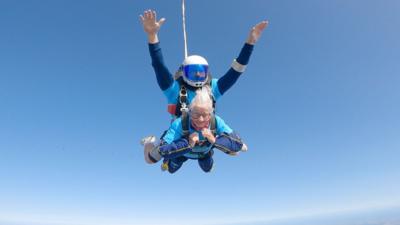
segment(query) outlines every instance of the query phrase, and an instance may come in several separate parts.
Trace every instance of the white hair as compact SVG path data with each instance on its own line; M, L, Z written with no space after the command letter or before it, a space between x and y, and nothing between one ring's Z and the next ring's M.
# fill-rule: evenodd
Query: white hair
M193 110L194 107L206 107L209 112L212 113L213 111L213 102L212 100L210 87L206 86L203 86L203 87L197 90L196 91L196 95L189 106L190 110Z

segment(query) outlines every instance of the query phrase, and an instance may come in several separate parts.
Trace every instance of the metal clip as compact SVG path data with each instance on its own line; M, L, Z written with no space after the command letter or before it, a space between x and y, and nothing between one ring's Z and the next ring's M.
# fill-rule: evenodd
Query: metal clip
M180 91L180 96L179 100L182 105L185 104L186 104L187 94L186 88L182 87Z
M183 112L188 113L189 111L189 109L186 105L186 103L182 103L180 110L183 114Z

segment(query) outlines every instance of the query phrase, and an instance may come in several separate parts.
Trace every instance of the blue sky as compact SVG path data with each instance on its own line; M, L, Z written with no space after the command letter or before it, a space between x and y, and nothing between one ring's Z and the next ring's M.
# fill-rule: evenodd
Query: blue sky
M250 150L236 157L230 157L218 151L215 155L216 168L209 174L202 173L195 161L188 162L178 173L171 175L160 171L160 165L145 165L139 139L150 134L159 135L169 124L165 99L158 87L150 62L146 38L139 21L139 14L150 8L167 19L159 34L166 63L173 72L183 60L183 37L181 27L181 1L173 0L65 1L61 0L23 1L1 0L0 8L0 221L62 223L66 225L199 224L241 222L375 208L400 206L400 119L400 76L400 30L400 2L394 0L378 1L257 0L237 1L220 0L186 1L189 54L200 54L207 58L214 76L219 77L226 71L241 49L250 28L261 20L268 19L270 24L257 44L246 72L218 103L218 114L246 140Z

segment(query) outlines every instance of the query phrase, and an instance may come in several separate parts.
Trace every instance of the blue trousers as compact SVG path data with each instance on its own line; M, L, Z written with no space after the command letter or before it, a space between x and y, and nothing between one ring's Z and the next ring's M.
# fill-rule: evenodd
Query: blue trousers
M170 158L168 161L168 171L171 173L175 173L176 171L180 169L184 162L185 162L189 159L188 158L184 156L180 156L175 158ZM198 163L201 169L205 172L210 172L213 166L213 161L212 154L213 156L213 151L211 150L204 158L200 158L198 159Z

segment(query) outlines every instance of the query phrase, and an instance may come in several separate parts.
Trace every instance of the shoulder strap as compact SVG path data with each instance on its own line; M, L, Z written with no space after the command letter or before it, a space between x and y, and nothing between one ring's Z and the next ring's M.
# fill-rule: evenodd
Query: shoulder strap
M216 135L216 129L217 123L216 125L217 121L216 123L216 118L214 113L211 113L210 122L210 130L215 137Z
M181 120L182 129L182 133L183 137L187 139L189 136L189 125L188 112L186 111L182 111Z
M186 84L183 80L182 76L181 76L176 79L180 87L179 95L175 111L175 115L176 117L180 117L182 115L181 110L184 105L187 107L188 107L190 103L189 104L188 94L188 90L195 91L199 88L192 87ZM208 85L210 88L211 90L211 84L212 78L210 74L209 74L205 85ZM216 102L214 97L211 92L210 96L213 102L213 109L215 113L215 102Z
M184 85L183 78L181 77L177 80L180 87L178 99L175 111L175 115L176 117L180 117L182 115L182 111L181 113L183 107L188 107L189 105L187 93L187 89L185 83Z

